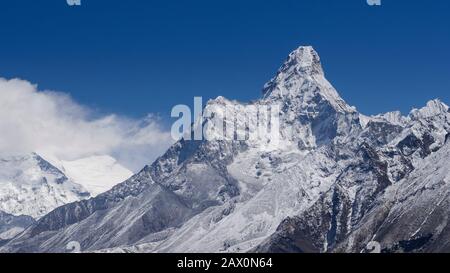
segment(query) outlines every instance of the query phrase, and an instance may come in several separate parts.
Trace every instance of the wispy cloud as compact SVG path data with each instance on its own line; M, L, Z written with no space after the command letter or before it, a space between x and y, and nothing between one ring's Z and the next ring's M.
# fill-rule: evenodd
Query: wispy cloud
M135 171L152 161L166 149L172 142L169 131L164 129L159 119L151 114L139 120L129 118L114 114L99 116L91 109L77 103L67 94L59 92L45 91L39 91L36 85L24 80L17 79L7 80L0 77L0 153L13 154L19 154L37 151L68 160L94 155L108 154L117 158L121 164Z

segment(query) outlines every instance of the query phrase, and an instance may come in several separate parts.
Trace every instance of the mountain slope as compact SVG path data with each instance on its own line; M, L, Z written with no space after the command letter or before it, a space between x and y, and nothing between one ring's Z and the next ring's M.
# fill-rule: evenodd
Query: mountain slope
M28 216L16 216L0 211L0 245L4 243L1 242L14 238L13 237L22 232L36 221L32 217Z
M445 147L425 159L421 165L391 189L377 202L381 204L369 213L360 224L335 251L363 251L369 239L379 242L384 252L450 252L450 227L449 223L450 197L450 167L448 163L450 159L450 143L448 142Z

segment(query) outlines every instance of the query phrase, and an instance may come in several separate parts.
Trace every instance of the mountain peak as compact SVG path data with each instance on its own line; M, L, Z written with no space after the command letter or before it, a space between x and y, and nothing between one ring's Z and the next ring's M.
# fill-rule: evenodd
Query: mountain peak
M286 99L295 101L304 108L310 108L314 106L326 101L330 105L337 111L342 112L356 112L356 109L350 106L343 100L335 89L326 79L322 67L319 55L312 46L301 46L289 54L287 59L278 71L275 77L270 80L264 87L263 92L263 99L272 100L282 100Z
M290 53L287 59L281 68L279 72L296 72L302 74L306 74L310 75L319 74L324 75L319 55L312 46L301 46Z
M425 107L424 107L420 109L415 109L411 111L410 116L414 119L425 118L429 118L435 116L440 115L444 113L448 113L449 111L449 106L448 106L440 100L439 99L435 99L428 102Z
M275 77L270 80L264 87L263 93L265 97L273 95L277 96L285 94L285 92L276 92L282 89L298 89L305 79L324 78L324 74L318 53L314 49L312 46L300 46L300 47L291 52L283 64L279 69Z

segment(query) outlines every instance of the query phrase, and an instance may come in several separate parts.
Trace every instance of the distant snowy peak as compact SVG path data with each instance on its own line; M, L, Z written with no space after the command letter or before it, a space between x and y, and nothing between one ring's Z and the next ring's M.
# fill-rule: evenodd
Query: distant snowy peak
M384 121L390 123L394 125L405 126L408 121L408 119L402 115L400 111L392 111L394 112L390 112L383 114L377 115L372 117L372 120L379 121Z
M77 184L54 166L37 154L33 154L21 156L5 156L0 159L0 210L13 215L28 215L37 218L41 217L55 208L62 205L89 197L89 194L81 185Z
M400 111L389 112L372 116L366 116L360 113L360 118L362 126L366 127L369 122L384 122L389 123L393 125L404 127L416 127L425 125L430 122L434 121L437 122L441 121L445 125L450 118L450 111L448 106L437 98L428 102L423 108L417 109L413 109L408 116L404 116Z
M115 159L110 156L105 155L103 156L94 156L72 161L61 161L62 171L70 178L80 184L89 191L92 196L96 196L109 190L119 183L124 181L131 177L133 173L118 163Z
M109 156L96 156L70 161L60 160L48 155L42 156L32 153L28 155L12 156L0 156L0 210L13 215L28 215L37 219L54 209L65 204L81 200L98 195L109 190L116 185L132 176L132 172L122 166L113 158Z
M449 115L449 107L438 99L436 99L428 102L426 106L420 109L415 109L411 111L410 116L411 119L418 120L422 118L430 118L436 116L442 115L445 116Z

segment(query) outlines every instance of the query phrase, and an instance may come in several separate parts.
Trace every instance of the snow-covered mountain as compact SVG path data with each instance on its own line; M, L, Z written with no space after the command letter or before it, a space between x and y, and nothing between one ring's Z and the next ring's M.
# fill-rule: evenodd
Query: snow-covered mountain
M37 219L41 217L60 206L94 196L111 189L115 185L130 177L133 173L123 167L113 158L109 156L95 156L72 161L66 161L58 160L53 157L43 157L35 153L22 156L4 156L0 158L0 210L16 216L27 215Z
M413 110L407 117L395 112L370 117L362 114L345 102L326 79L319 56L312 47L301 47L290 54L274 78L265 85L262 98L247 105L221 97L208 102L204 112L215 112L205 122L208 133L215 135L223 128L218 121L222 113L219 109L224 106L233 106L235 116L247 114L256 108L247 106L280 106L280 144L267 150L274 137L268 133L261 138L244 140L178 141L161 157L134 176L110 190L93 198L61 206L43 217L24 232L0 248L0 252L64 252L68 241L79 241L84 251L120 252L125 251L148 252L304 252L363 251L369 241L378 240L384 251L450 251L448 240L448 215L450 215L448 170L450 115L448 106L438 100L431 101L422 109ZM237 127L246 128L258 121L237 118ZM227 119L224 127L230 127Z
M0 210L13 215L27 215L37 219L54 209L65 204L84 199L89 197L89 193L80 185L70 179L58 169L38 155L35 153L23 156L11 156L0 158Z
M64 160L53 159L49 156L49 160L53 165L58 167L66 176L82 186L94 197L111 189L119 183L124 181L132 176L132 172L121 165L113 157L106 155L101 156L93 156L70 161Z

